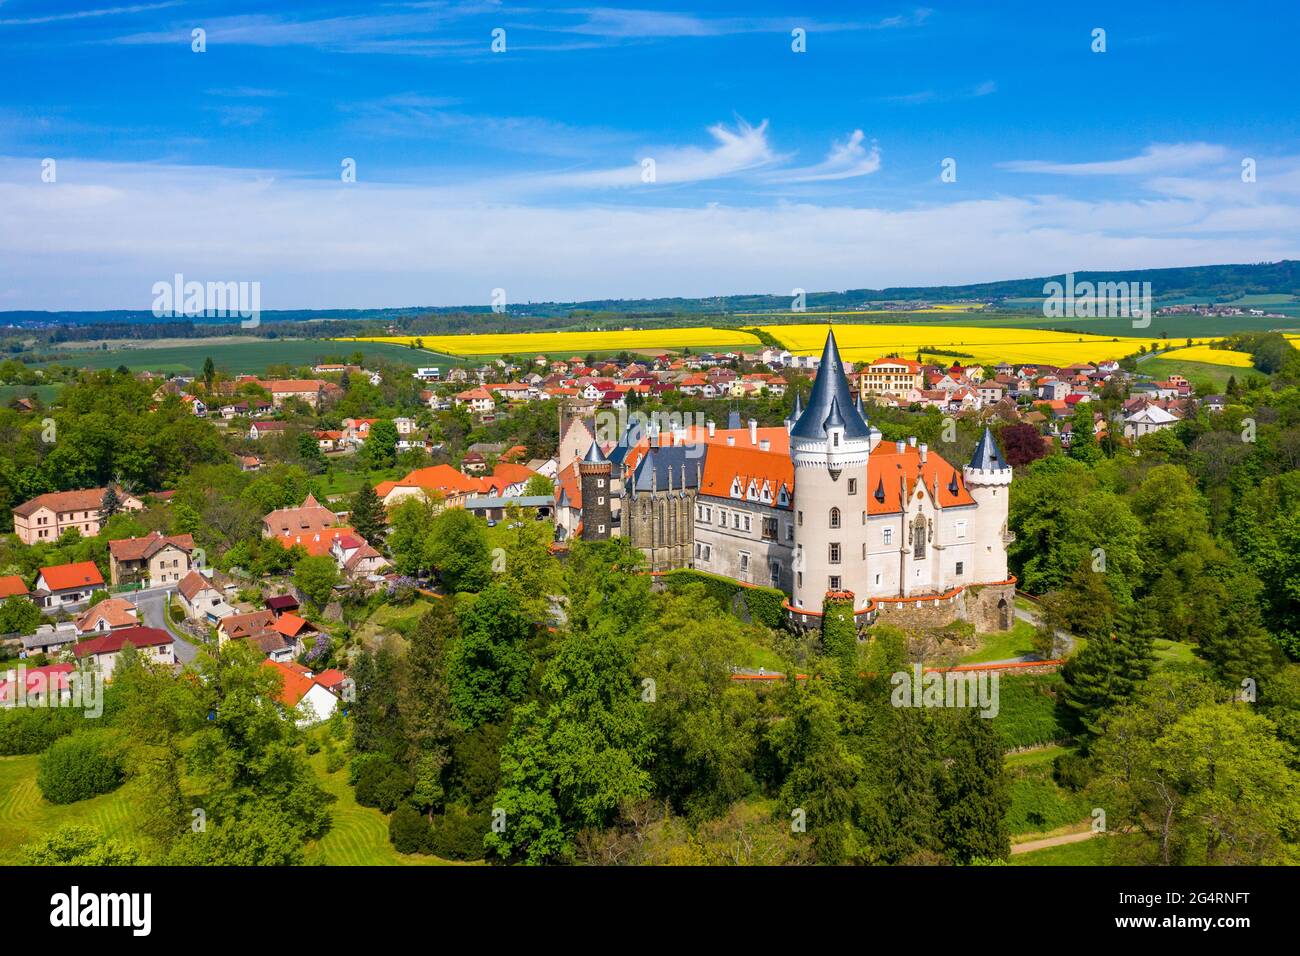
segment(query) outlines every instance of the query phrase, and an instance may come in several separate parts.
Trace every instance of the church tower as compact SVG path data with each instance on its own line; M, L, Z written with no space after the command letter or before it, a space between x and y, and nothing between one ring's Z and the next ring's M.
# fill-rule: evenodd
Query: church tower
M612 489L611 484L612 464L600 449L599 442L593 440L586 455L578 464L582 510L582 530L581 539L586 541L607 540L612 534Z
M1009 487L1012 480L1012 469L1005 461L990 429L986 427L969 465L963 468L964 483L977 505L973 527L975 546L973 580L980 583L1002 582L1008 579L1006 546L1010 540L1007 527L1009 507Z
M855 612L864 609L869 601L869 579L866 561L867 462L871 446L871 431L848 386L833 331L829 330L809 401L790 429L790 451L795 471L795 539L793 607L820 612L827 591L853 591Z

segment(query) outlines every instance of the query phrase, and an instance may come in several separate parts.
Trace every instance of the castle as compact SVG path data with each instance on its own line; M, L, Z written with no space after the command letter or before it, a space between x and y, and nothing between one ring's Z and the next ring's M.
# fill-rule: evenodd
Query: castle
M648 428L643 436L632 428L602 449L590 404L562 408L555 516L558 540L624 537L643 552L652 573L689 567L787 593L786 610L797 624L817 627L826 592L851 592L860 625L880 620L935 627L959 619L973 620L979 630L1009 629L1014 621L1014 580L1007 575L1008 501L1012 473L987 427L968 466L957 468L916 440L884 442L849 388L833 332L829 331L807 407L797 399L783 427L760 428L753 419L743 428L734 412L725 430L714 425Z

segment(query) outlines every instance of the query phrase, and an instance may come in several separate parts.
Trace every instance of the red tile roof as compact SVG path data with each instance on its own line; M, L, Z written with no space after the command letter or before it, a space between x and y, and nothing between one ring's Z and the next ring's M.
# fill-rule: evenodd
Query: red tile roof
M905 445L901 455L897 450L896 443L881 441L870 455L868 466L868 485L866 489L869 515L900 513L900 476L908 494L912 494L919 474L923 479L927 493L932 495L937 480L939 497L938 504L944 507L974 504L974 500L966 489L961 471L932 451L927 452L927 461L922 466L919 448ZM875 491L883 485L884 502L877 500ZM948 488L956 474L957 490L955 494Z
M0 599L2 599L14 596L25 595L29 593L22 577L18 575L7 575L5 576L0 576Z
M40 575L49 591L55 591L88 586L103 586L104 582L102 575L93 561L86 561L76 563L40 568Z
M74 653L80 658L90 655L120 651L128 642L138 648L172 645L175 639L166 631L158 628L135 626L121 629L99 637L77 643L74 647Z
M44 507L58 513L77 511L90 511L98 518L106 488L97 488L60 492L53 492L40 495L13 508L14 514L25 517Z
M113 557L119 561L135 561L150 558L159 551L170 545L187 552L193 551L194 545L192 535L188 534L165 536L156 530L145 536L114 540L108 543L109 550Z

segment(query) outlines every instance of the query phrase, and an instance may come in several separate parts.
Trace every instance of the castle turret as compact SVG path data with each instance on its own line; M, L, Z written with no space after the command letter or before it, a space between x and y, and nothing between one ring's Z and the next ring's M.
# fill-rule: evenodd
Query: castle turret
M981 583L1001 582L1008 579L1006 545L1012 540L1007 528L1010 483L1012 479L1012 470L1005 460L990 429L986 426L969 465L963 468L963 479L968 491L977 504L974 522L974 539L976 543L973 581Z
M867 530L864 515L867 509L867 462L871 445L872 429L856 406L844 372L833 331L829 331L807 407L803 409L790 431L790 451L795 470L795 579L791 602L797 608L820 610L827 591L849 591L855 593L855 611L861 611L869 601L868 570L864 558Z
M586 455L578 464L582 505L582 540L605 540L610 537L612 529L612 503L611 486L612 464L602 451L597 441L593 441Z

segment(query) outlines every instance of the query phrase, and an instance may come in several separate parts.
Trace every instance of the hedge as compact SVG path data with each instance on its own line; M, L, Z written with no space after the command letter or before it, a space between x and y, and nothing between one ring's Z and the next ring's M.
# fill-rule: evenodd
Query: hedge
M109 730L90 730L73 734L57 741L39 758L36 782L46 800L54 804L67 804L112 791L121 785L125 777L120 740L117 734Z
M743 620L750 620L771 628L782 628L787 620L783 605L787 596L781 591L771 587L743 585L729 578L690 569L680 569L664 573L661 578L669 590L676 593L691 584L702 584L709 596Z

